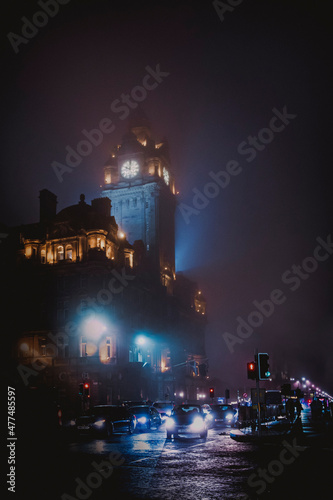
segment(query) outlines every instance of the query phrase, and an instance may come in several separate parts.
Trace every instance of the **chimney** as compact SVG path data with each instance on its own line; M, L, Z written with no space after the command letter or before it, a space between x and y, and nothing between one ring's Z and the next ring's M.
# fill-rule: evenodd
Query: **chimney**
M54 218L56 214L57 196L48 190L44 189L40 191L39 200L40 198L40 222L48 222Z
M91 205L94 211L102 215L106 216L110 216L111 212L111 202L110 198L106 197L102 197L100 198L96 198L91 201Z

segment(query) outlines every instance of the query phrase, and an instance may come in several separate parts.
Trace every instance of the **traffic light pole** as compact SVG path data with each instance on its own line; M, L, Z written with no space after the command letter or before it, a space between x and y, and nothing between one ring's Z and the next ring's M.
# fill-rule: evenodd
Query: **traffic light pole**
M257 405L258 425L258 435L260 438L261 434L261 415L260 400L259 381L259 375L258 356L258 348L256 348L255 353L255 361L257 366L256 375L256 381L257 401Z

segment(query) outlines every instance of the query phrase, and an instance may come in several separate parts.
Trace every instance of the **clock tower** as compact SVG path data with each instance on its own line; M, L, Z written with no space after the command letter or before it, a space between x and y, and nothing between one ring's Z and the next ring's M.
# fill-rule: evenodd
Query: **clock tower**
M141 112L131 119L128 132L123 136L121 143L114 148L104 167L104 184L101 196L110 198L112 202L112 214L115 218L120 230L124 232L128 241L132 244L141 242L145 262L166 287L171 291L175 273L175 185L173 170L170 162L167 142L157 143L152 137L149 123L145 115Z

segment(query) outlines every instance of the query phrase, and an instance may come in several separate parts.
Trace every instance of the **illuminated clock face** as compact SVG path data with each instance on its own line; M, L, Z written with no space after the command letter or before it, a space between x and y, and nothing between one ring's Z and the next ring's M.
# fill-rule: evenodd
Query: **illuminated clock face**
M166 184L169 185L170 177L169 178L169 173L165 167L163 169L163 177Z
M137 161L133 160L128 160L123 163L123 164L121 168L121 175L125 178L129 179L134 177L138 174L139 170L139 165Z

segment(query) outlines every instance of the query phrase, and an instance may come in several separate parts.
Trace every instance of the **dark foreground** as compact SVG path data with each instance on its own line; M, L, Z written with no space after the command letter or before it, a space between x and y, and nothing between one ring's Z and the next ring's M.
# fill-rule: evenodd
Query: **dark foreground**
M206 500L211 499L307 499L332 497L333 444L331 428L325 427L315 428L307 426L305 418L304 431L302 435L286 440L279 444L261 446L234 442L229 435L231 429L226 427L210 430L206 441L198 438L182 437L176 440L167 441L164 426L159 429L127 435L118 434L107 440L103 440L44 435L41 440L33 436L22 441L19 449L17 475L18 482L14 498L53 499L73 500L82 499L184 499Z

